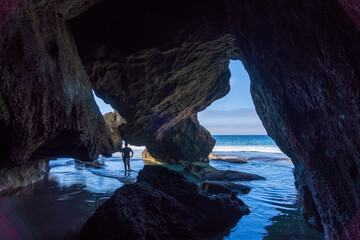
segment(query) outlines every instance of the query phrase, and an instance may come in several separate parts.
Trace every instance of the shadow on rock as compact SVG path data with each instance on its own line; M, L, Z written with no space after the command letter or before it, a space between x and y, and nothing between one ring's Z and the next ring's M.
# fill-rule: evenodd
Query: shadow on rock
M210 196L200 192L197 185L188 181L185 177L178 173L160 166L146 166L140 172L136 183L125 185L117 190L111 198L98 208L93 215L82 228L78 239L223 239L224 236L229 234L231 228L235 226L239 220L244 215L249 214L249 209L243 202L234 195L222 194Z
M213 167L208 164L204 164L200 163L196 164L190 163L183 170L183 174L188 174L197 178L203 181L207 180L214 181L244 181L261 180L265 180L265 178L258 175L230 170L219 170Z
M200 184L200 189L204 192L208 193L209 194L219 194L221 193L232 194L232 192L243 194L248 194L251 190L252 189L248 186L240 184L236 184L228 181L205 181Z

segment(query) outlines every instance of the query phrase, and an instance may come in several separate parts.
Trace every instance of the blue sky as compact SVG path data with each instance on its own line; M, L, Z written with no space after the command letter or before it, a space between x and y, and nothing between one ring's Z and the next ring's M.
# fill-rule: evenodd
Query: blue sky
M231 61L229 66L232 74L230 81L231 90L225 97L216 101L206 109L198 114L198 118L200 122L205 128L209 130L212 135L266 135L266 132L255 110L250 92L250 79L244 67L240 61ZM102 114L113 111L110 105L106 104L94 94L97 103Z
M114 110L110 105L111 104L106 104L103 100L97 97L93 91L93 93L94 97L97 104L100 110L103 115L106 113L111 112L115 111Z
M229 66L231 73L230 83L231 91L224 97L214 102L206 109L198 114L198 118L200 122L205 128L209 130L212 135L266 135L266 132L256 112L250 93L250 81L249 76L241 61L231 61Z

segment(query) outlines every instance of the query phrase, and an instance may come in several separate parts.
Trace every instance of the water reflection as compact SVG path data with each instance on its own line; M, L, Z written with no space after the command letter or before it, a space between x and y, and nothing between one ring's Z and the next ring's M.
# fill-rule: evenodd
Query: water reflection
M130 176L124 176L124 166L121 158L117 156L105 160L105 166L99 169L87 168L76 165L73 159L61 159L50 162L51 169L47 178L32 185L4 194L0 196L0 210L12 224L22 239L75 239L83 224L102 203L112 196L113 192L124 184L135 182L139 171L143 168L144 162L141 158L141 150L135 149L135 155L131 162L131 169ZM244 183L252 188L250 194L239 196L250 208L251 212L249 216L244 216L226 239L247 239L251 240L262 239L323 239L323 235L307 226L301 215L297 201L297 194L294 184L294 178L292 172L293 166L291 162L286 161L274 160L280 156L274 155L270 162L268 155L266 160L253 160L246 164L237 164L215 161L210 164L216 168L224 170L229 169L258 174L268 179ZM181 170L181 166L171 166L172 169ZM238 157L242 153L236 153Z
M297 201L297 191L294 184L294 177L292 171L293 165L290 161L279 160L277 155L268 154L266 159L251 160L246 164L238 164L219 162L212 162L211 165L219 169L229 169L257 174L267 178L263 180L248 182L241 182L253 188L248 195L239 196L249 207L251 212L249 216L244 216L226 239L242 239L246 240L267 239L324 239L323 234L310 228L303 220ZM236 156L243 156L241 152L237 152Z
M5 214L16 230L20 235L22 239L75 239L81 227L94 211L99 206L112 195L113 191L104 192L98 193L87 191L87 187L83 183L65 184L58 183L56 179L50 176L48 178L9 194L0 196L1 209ZM6 204L7 201L11 204Z
M51 170L46 178L36 183L20 189L0 195L0 213L3 213L10 225L6 227L14 227L15 233L22 239L76 239L81 227L99 206L112 196L113 192L124 184L135 182L139 170L143 168L143 162L139 157L141 153L137 152L135 157L132 162L130 176L124 176L124 170L122 161L119 157L115 157L105 160L105 166L100 169L87 168L76 165L74 159L59 159L55 161L50 161ZM7 239L6 233L0 233L0 239Z
M265 227L266 231L263 237L264 240L310 240L308 239L315 240L320 240L324 239L323 234L309 228L306 224L301 214L298 210L300 207L297 201L295 204L291 206L293 208L289 209L279 208L280 214L271 218L270 219L271 225Z

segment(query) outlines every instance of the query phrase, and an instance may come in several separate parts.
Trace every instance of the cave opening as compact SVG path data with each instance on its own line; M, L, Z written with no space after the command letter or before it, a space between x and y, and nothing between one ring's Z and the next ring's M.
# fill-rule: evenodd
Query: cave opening
M221 147L215 146L213 153L232 157L245 159L248 163L243 165L218 161L210 161L211 166L218 170L231 170L261 175L268 180L245 183L252 188L250 194L241 197L251 209L259 210L249 218L245 217L240 221L237 230L232 233L231 238L246 236L250 239L257 239L260 230L264 232L273 231L291 222L289 218L294 219L292 227L287 227L288 230L303 229L314 239L318 238L318 232L313 232L302 219L297 200L297 191L294 184L293 165L266 133L255 110L249 90L250 81L246 71L240 61L232 61L230 67L234 75L234 70L240 69L245 77L240 77L243 83L245 78L248 85L241 88L241 93L234 91L217 102L213 101L227 94L230 71L228 71L229 58L244 59L244 65L249 66L249 60L232 49L242 49L232 37L216 29L216 25L209 26L214 34L200 35L198 40L188 42L187 38L171 36L167 25L160 30L147 25L148 21L134 20L132 29L139 29L139 26L153 29L151 37L160 36L161 41L153 40L151 46L136 44L137 48L130 47L125 43L150 40L147 38L123 34L123 29L119 25L118 13L113 11L114 7L103 6L93 8L69 22L77 45L80 57L90 78L91 84L97 93L104 93L103 99L110 103L130 122L126 127L121 129L127 141L134 146L146 145L149 152L154 158L168 163L191 162L206 159L213 148L214 142L209 133L199 125L197 113L213 102L213 105L199 115L200 123L213 134L218 143L222 141ZM228 122L223 123L215 122L216 118L207 112L230 97L237 107L220 106L221 111L212 113L225 119L227 114ZM254 222L254 215L259 223L256 227L244 228L243 225L252 226ZM265 110L276 113L270 101ZM211 124L218 128L222 126L222 132L213 132ZM104 11L107 15L106 21L97 16ZM246 135L242 139L227 137L230 135ZM239 82L233 79L230 83L234 89ZM152 19L153 15L140 15L141 18ZM228 135L220 141L217 134ZM256 79L261 92L262 80ZM258 106L263 100L261 96L257 98ZM233 128L242 121L242 128ZM284 217L291 208L290 218ZM240 119L230 115L235 112ZM111 171L121 168L115 166ZM189 27L188 31L192 33L193 29ZM166 37L167 44L162 43ZM128 38L128 42L124 42L124 38ZM159 21L160 26L165 21ZM182 33L181 27L177 33ZM275 216L280 216L280 222Z
M1 114L0 125L3 133L2 166L17 166L32 160L66 155L92 161L99 153L111 153L111 139L91 93L91 86L129 120L124 136L133 143L150 145L152 154L170 162L191 161L198 155L197 161L206 159L215 143L208 132L198 124L197 113L228 92L228 58L241 59L251 75L253 99L258 113L268 133L292 160L298 189L303 189L303 207L308 209L308 221L321 221L327 239L345 238L359 239L359 180L359 100L360 24L354 13L359 13L356 1L344 0L326 1L266 1L259 3L252 1L122 1L110 0L106 1L42 1L38 4L28 1L20 3L12 18L8 13L0 33L1 65L4 81L1 87ZM260 152L242 151L247 153L248 164L240 165L251 171L261 172L267 179L263 184L253 185L253 191L243 199L253 197L259 188L287 191L294 180L291 171L282 171L292 163L271 156L282 153L272 152L259 156ZM286 212L293 206L281 197L271 195L262 197ZM67 160L54 164L52 176L67 179L59 165L75 165ZM264 217L274 224L260 227L270 233L272 227L283 229L278 218ZM70 168L74 176L100 171ZM213 162L218 169L231 169L234 163ZM254 222L242 224L241 228L249 232ZM116 176L112 168L102 172L107 175ZM104 181L93 174L91 183ZM275 208L267 208L259 204L259 208L271 213ZM318 209L322 219L313 215ZM306 233L306 238L318 239ZM15 187L11 182L4 187ZM293 192L285 195L292 199ZM233 152L234 148L223 152Z
M215 101L204 110L198 113L198 119L201 125L205 127L217 141L213 151L216 151L221 148L226 147L226 149L233 150L240 149L245 152L261 152L278 153L283 155L276 156L280 159L290 159L279 148L275 142L268 135L256 111L252 98L250 88L251 81L248 73L243 64L240 60L230 60L229 67L231 74L231 76L229 80L230 90L224 97ZM236 141L232 144L246 144L231 149L231 141ZM245 140L235 140L236 137L240 138L242 136ZM230 139L232 135L234 139Z
M213 135L266 135L266 131L263 126L256 112L250 92L250 78L244 66L241 61L231 60L229 66L231 73L231 77L229 81L230 87L230 92L224 97L214 102L203 111L198 113L199 122Z
M93 95L96 103L102 115L103 115L109 112L114 112L114 108L110 105L111 104L105 103L105 101L97 96L93 90Z
M216 141L209 164L219 170L231 170L261 175L267 180L245 182L233 181L237 184L244 184L252 188L250 192L239 196L250 208L252 212L249 216L244 216L230 235L229 239L256 239L261 227L264 235L273 235L280 227L284 234L288 236L303 229L313 239L319 239L323 237L322 233L312 228L304 221L293 174L294 166L289 157L283 153L273 140L268 135L255 109L250 90L250 77L242 62L237 60L231 60L229 66L231 73L229 93L221 99L217 100L204 110L198 113L199 123L208 130ZM250 224L255 221L257 222L257 227L244 229L244 225ZM247 159L246 164L233 161L237 159ZM230 161L219 161L219 157L226 158Z

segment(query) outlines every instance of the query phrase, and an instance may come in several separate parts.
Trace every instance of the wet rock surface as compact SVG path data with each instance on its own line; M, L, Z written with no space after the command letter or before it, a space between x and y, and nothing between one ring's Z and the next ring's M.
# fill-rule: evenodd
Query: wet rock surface
M211 239L222 239L244 214L249 214L249 209L239 198L225 194L210 197L199 192L197 185L188 181L180 174L160 166L146 166L139 174L136 184L128 184L118 189L110 199L97 209L93 216L86 222L81 231L78 239Z
M12 189L23 187L33 183L40 180L44 178L45 175L49 172L50 168L47 160L40 160L36 161L31 161L21 166L8 169L0 169L0 192L7 190Z
M209 154L209 159L213 161L221 161L233 163L247 163L248 161L247 159L240 157L236 157L222 156L211 154Z
M200 164L195 164L191 163L184 167L182 171L183 173L192 175L193 176L199 179L204 181L205 180L215 181L219 180L234 181L244 181L261 180L265 180L265 178L255 174L245 173L236 171L228 170L219 170L209 165L204 163Z
M236 184L228 181L204 181L199 186L201 190L207 193L212 194L216 194L223 193L230 194L233 192L244 194L250 193L251 189L251 188L245 185L240 184Z

